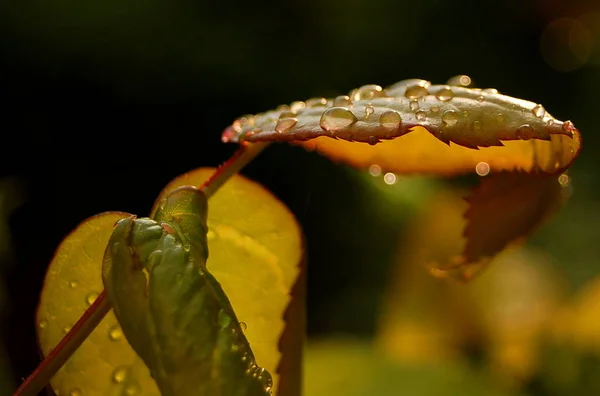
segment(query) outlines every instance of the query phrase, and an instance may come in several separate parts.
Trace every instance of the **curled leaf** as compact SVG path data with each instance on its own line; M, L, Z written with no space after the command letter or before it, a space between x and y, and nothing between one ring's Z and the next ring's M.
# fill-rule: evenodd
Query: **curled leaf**
M303 254L301 230L292 213L274 196L260 185L242 176L237 175L226 182L209 201L208 224L208 244L210 252L206 267L219 282L230 301L238 319L243 323L244 331L259 365L269 371L273 377L273 388L276 395L293 396L300 395L302 351L304 332L304 285L300 267ZM152 212L156 211L165 197L176 188L187 185L202 185L214 172L214 168L200 168L177 177L161 193Z
M173 191L155 213L155 219L130 217L119 221L106 249L103 267L103 278L107 294L113 304L114 311L130 344L147 365L163 396L210 394L215 395L272 395L272 380L270 374L258 366L233 309L219 283L206 268L207 248L206 234L207 200L200 190L190 186Z
M446 85L433 85L428 81L416 79L404 80L384 89L377 85L365 85L345 95L330 99L313 99L282 106L272 111L238 118L223 133L223 140L238 142L285 141L316 150L330 158L360 168L376 165L383 171L405 174L422 173L449 176L475 172L485 177L481 187L469 198L470 207L465 214L469 222L465 230L468 241L462 256L441 258L436 268L436 275L470 279L498 252L528 235L564 202L560 180L568 177L562 173L573 163L581 148L581 135L572 122L556 120L542 105L501 94L494 89L468 88L472 81L466 76L456 76Z
M577 156L581 145L579 132L570 121L563 122L556 119L539 104L503 95L492 89L479 89L447 85L432 85L429 81L412 79L402 81L384 89L376 85L367 85L354 90L349 95L317 101L298 102L264 113L239 118L223 132L223 141L284 141L302 143L306 148L315 149L331 158L362 168L377 164L387 171L402 173L427 173L449 175L472 172L478 163L486 161L492 171L511 170L554 172L566 169ZM358 145L351 142L369 143L371 145Z

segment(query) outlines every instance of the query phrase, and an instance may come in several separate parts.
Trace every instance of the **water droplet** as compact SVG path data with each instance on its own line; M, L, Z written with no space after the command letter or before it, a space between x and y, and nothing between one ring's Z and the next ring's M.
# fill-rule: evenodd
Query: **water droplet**
M480 176L484 176L488 175L490 171L490 167L488 163L484 162L480 162L476 165L475 169L476 173Z
M497 94L500 92L496 89L492 88L486 88L488 89L483 89L483 92L491 94Z
M306 102L305 103L307 108L318 107L327 106L327 99L325 98L313 98L306 100Z
M38 326L39 326L40 329L45 329L48 325L48 321L44 319L40 321Z
M276 109L275 111L278 113L281 113L286 111L290 111L290 109L288 105L279 105Z
M481 95L476 99L480 102L484 102L485 101L485 97L482 95Z
M94 292L90 292L86 297L86 303L91 306L97 298L98 297L98 293Z
M480 121L474 121L473 124L473 130L477 131L481 130L481 125Z
M131 384L133 385L128 385L124 390L125 395L130 396L138 395L140 392L140 387L137 385L135 385Z
M185 243L181 245L183 246L182 247L185 252L189 252L191 249L191 248L190 244L186 243Z
M375 177L380 176L382 171L380 166L375 164L374 164L369 167L369 172L371 176Z
M278 118L279 120L283 119L292 118L296 117L296 112L288 111L284 111L280 113Z
M420 110L415 113L417 119L421 121L424 121L427 117L427 113L425 111L421 110Z
M350 96L342 95L337 97L333 100L333 104L334 106L343 107L347 107L352 106L353 103L352 102L349 97Z
M245 353L241 358L241 359L244 363L248 358L248 357Z
M434 107L431 107L430 111L434 113L438 113L440 110L441 109L437 106L432 106Z
M379 139L375 136L369 136L367 142L370 145L377 145L375 144L379 143Z
M369 119L369 116L373 114L375 110L374 110L373 106L369 105L365 106L365 118Z
M72 327L71 326L67 326L63 328L63 333L66 334L70 332L68 331L70 331Z
M544 107L540 104L537 104L537 105L533 107L532 112L536 117L541 118L545 115L545 111Z
M444 88L438 92L439 93L435 96L441 101L447 101L451 100L454 96L454 92L448 87L449 88Z
M348 127L357 121L356 117L351 111L346 108L342 107L332 107L325 111L321 117L320 122L320 127L326 131L333 131L341 129Z
M411 99L409 103L409 107L411 111L415 111L419 109L419 105L417 100L415 99Z
M119 384L125 381L125 380L127 376L127 368L125 367L120 367L116 369L115 369L112 375L112 379L115 383Z
M232 319L230 315L222 309L219 311L218 318L219 324L222 329L228 328L231 324Z
M79 284L75 281L71 281L69 284L70 287L72 288L76 288L78 285Z
M109 338L109 339L113 341L117 341L123 338L123 333L119 325L113 325L109 330L109 334L108 332Z
M83 394L82 390L79 388L73 388L75 389L71 389L69 393L69 396L82 396Z
M381 114L379 121L381 126L384 128L392 130L399 128L402 122L400 114L397 112L392 110L388 110Z
M268 385L265 388L265 392L268 392L266 393L271 394L272 390L272 386Z
M469 76L465 75L458 75L449 79L447 83L448 85L459 86L467 87L471 85L472 84L472 80Z
M240 328L244 331L248 330L247 329L247 324L245 322L241 321L240 324Z
M365 85L355 90L351 93L351 97L353 101L364 100L368 100L379 97L385 97L386 95L383 90L381 86L377 85Z
M567 174L563 173L558 177L558 181L561 186L563 187L567 187L570 183L570 178Z
M275 127L275 131L279 133L284 133L288 131L297 124L298 121L297 118L287 118L285 119L280 119L277 123Z
M446 126L451 127L457 124L459 117L457 112L453 110L447 110L442 116L442 120Z
M294 101L296 102L292 102L289 107L291 112L296 113L306 107L306 105L304 102L300 101Z
M409 98L410 99L416 99L425 96L429 94L428 89L421 85L412 85L414 86L407 87L405 93L405 97Z
M396 183L397 179L395 174L390 172L389 172L384 175L384 182L388 185L392 185Z
M504 117L500 112L496 117L497 122L500 123L504 122Z
M535 135L535 130L530 125L526 124L521 126L517 129L517 130L515 134L519 139L526 140L532 139Z

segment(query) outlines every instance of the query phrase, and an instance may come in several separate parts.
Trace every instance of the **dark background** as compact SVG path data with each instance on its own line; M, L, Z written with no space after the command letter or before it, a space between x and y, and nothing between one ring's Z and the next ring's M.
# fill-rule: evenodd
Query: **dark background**
M552 0L485 2L472 0L440 1L353 0L341 2L313 0L267 3L236 1L92 0L85 2L50 0L0 3L0 172L5 223L2 248L2 320L10 379L16 382L30 373L39 361L35 342L34 313L47 264L60 240L81 221L94 214L112 209L145 215L162 187L176 176L198 166L217 166L229 157L237 147L220 143L220 132L239 115L267 110L281 104L316 96L333 96L370 82L384 86L406 78L424 78L440 84L456 74L469 74L480 88L493 87L509 95L541 103L559 120L571 119L584 134L584 150L571 173L576 187L572 205L588 205L580 218L589 223L570 226L581 234L569 236L578 242L562 241L560 221L541 245L569 245L551 252L559 259L574 290L599 271L594 215L598 202L598 100L600 96L600 16L597 2ZM357 181L357 173L299 148L273 145L242 172L265 185L293 210L304 228L308 242L309 270L309 336L314 337L344 332L366 338L373 334L377 306L396 239L406 232L401 223L376 214Z

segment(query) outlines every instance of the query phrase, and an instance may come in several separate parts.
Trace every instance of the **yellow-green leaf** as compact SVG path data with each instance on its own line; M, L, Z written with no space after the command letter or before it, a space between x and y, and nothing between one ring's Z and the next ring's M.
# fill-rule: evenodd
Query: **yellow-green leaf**
M282 372L280 366L282 352L288 364L300 361L302 340L296 338L279 347L280 339L287 325L293 328L303 325L302 309L296 315L287 315L292 323L284 321L284 313L291 301L292 288L298 282L302 252L301 232L293 215L273 195L258 184L238 175L228 181L209 201L208 224L209 230L208 234L209 256L206 267L221 284L231 303L239 320L245 324L245 333L258 363L273 375L275 394L290 394L300 388L299 363L293 366L296 372ZM215 170L211 168L200 168L176 178L162 191L156 202L160 202L171 190L184 185L202 185ZM280 376L282 385L287 392L279 391ZM297 301L301 301L301 296L293 296Z
M103 289L101 274L102 258L116 222L131 215L121 212L108 212L91 217L82 223L61 242L47 272L38 308L36 320L39 344L43 354L47 355L77 321ZM111 311L50 382L57 395L121 396L125 392L141 392L145 395L160 395L144 363L130 347L122 332L114 315Z
M302 254L301 231L294 217L283 204L261 186L241 176L234 176L209 201L209 257L207 267L220 283L228 296L239 320L245 324L247 337L258 364L273 374L275 395L299 395L301 379L300 375L303 328L303 285L299 267ZM48 270L37 313L37 324L39 341L43 354L47 355L76 321L102 289L101 269L104 252L117 220L131 215L124 213L113 212L92 217L85 221L61 243ZM143 362L128 345L119 328L112 311L52 380L52 387L64 395L77 389L87 395L121 395L125 389L149 395L159 395L158 391ZM181 185L201 185L215 170L211 168L202 168L177 178L165 188L157 202L169 191ZM285 362L280 359L283 353Z

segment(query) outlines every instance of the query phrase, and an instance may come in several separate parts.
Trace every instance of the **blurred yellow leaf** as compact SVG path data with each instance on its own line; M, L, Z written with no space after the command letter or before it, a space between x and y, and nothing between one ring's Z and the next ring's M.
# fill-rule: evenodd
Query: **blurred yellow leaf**
M293 215L274 196L259 185L241 176L234 176L209 201L208 230L209 257L207 266L226 292L239 320L247 326L245 333L258 363L273 374L275 394L297 395L300 389L300 365L304 330L303 303L303 277L299 276L302 253L301 231ZM101 270L102 258L116 220L130 215L118 211L92 217L85 221L61 243L47 272L36 319L41 349L46 356L77 320L102 289ZM121 395L128 388L148 395L159 394L144 364L128 345L111 312L53 379L51 386L62 394L80 390L86 395ZM171 190L182 185L201 185L215 170L211 168L201 168L176 178L162 191L157 203ZM280 350L280 337L284 342ZM282 353L286 363L281 361Z
M397 263L393 268L388 288L383 300L376 341L377 349L388 357L398 361L415 363L459 361L464 358L465 347L479 346L486 353L490 369L506 383L522 383L534 374L538 366L541 336L563 297L563 280L553 271L547 256L527 248L508 249L492 259L494 266L476 281L467 285L444 282L426 275L419 264L435 262L438 257L451 257L464 248L465 240L458 231L463 228L465 220L460 214L467 203L461 198L463 191L447 189L433 196L423 207L409 228L411 232L404 238Z

